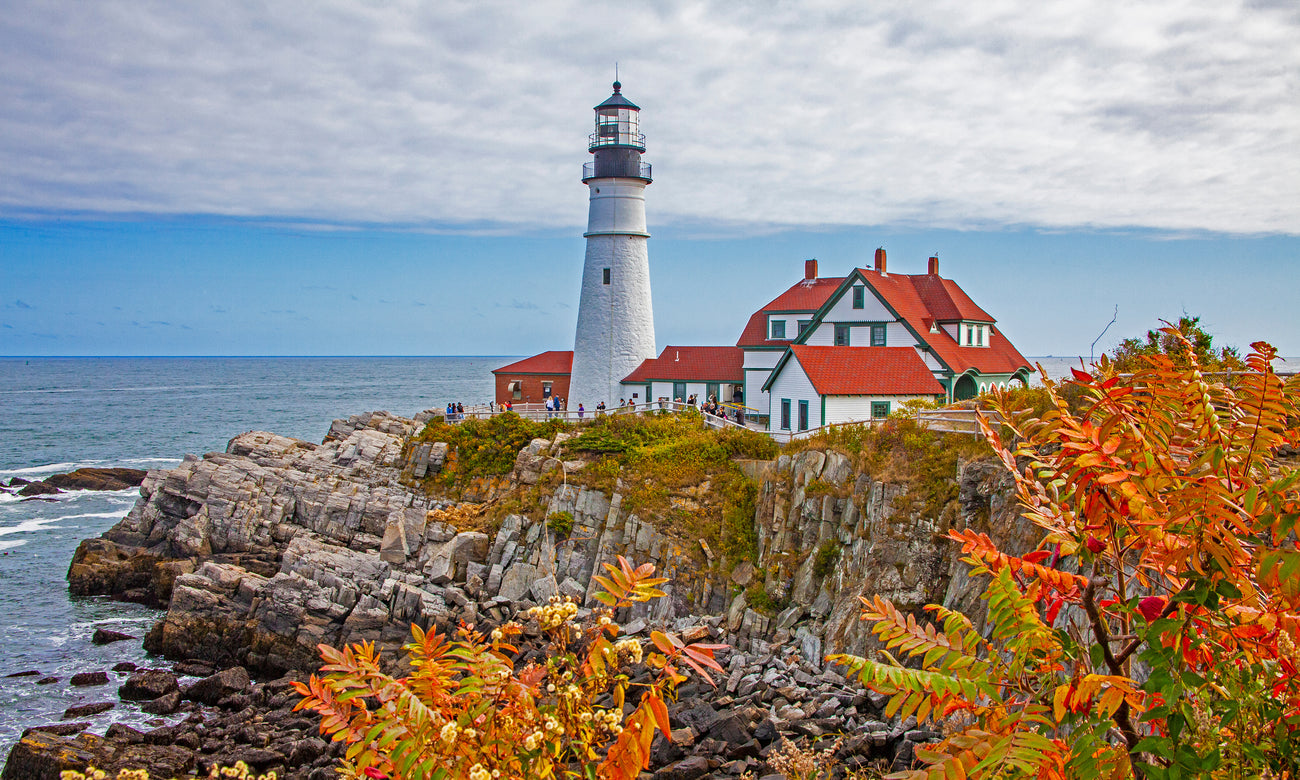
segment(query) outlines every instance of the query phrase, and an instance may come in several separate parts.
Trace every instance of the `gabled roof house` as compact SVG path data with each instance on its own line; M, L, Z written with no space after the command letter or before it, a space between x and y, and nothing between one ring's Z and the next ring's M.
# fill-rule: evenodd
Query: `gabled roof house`
M1031 366L997 328L995 319L976 304L954 281L938 276L938 257L930 257L926 274L889 274L884 249L877 249L874 268L858 268L838 281L815 312L784 339L777 338L789 317L780 311L761 310L752 317L768 323L766 343L744 343L748 381L755 379L773 342L784 343L760 387L761 399L750 394L750 404L766 402L770 429L804 430L813 427L886 415L907 398L965 399L996 385L1027 381ZM932 382L918 381L927 372ZM871 350L884 350L878 355L869 355ZM807 347L823 348L809 353Z

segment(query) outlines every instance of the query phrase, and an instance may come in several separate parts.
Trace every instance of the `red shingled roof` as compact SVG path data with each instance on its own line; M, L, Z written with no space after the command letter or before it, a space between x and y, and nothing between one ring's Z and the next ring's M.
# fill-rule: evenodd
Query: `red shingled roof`
M952 280L942 278L936 275L907 275L919 297L934 318L940 322L960 320L991 323L996 320L972 301L966 293Z
M1030 364L1000 332L995 326L991 327L990 345L986 347L962 346L940 326L938 333L930 333L931 323L962 320L993 324L994 319L974 303L955 282L932 275L882 274L872 269L857 270L898 315L912 327L931 348L935 355L958 375L973 368L982 373L1012 373Z
M491 373L570 375L573 356L573 351L569 351L549 351L538 354L494 370Z
M767 312L802 312L813 313L819 309L844 280L844 277L832 278L802 279L752 315L737 342L737 347L772 346L784 347L789 344L789 340L771 340L767 338Z
M642 383L654 380L663 381L694 381L739 383L744 381L743 352L739 347L719 346L670 346L665 348L658 358L647 359L621 382L626 383Z
M945 391L913 347L846 347L793 345L789 348L819 395L942 395Z

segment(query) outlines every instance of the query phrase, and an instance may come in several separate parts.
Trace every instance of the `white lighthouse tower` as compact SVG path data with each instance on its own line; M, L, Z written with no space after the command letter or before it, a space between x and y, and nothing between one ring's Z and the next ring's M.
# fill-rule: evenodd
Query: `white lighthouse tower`
M648 256L644 192L651 180L651 166L641 161L645 136L639 132L639 107L622 96L620 82L613 82L613 95L595 108L595 131L590 137L589 150L595 157L583 166L583 182L589 186L590 199L585 258L575 340L568 409L575 410L581 402L589 411L602 401L611 406L618 402L621 380L639 366L641 362L656 355Z

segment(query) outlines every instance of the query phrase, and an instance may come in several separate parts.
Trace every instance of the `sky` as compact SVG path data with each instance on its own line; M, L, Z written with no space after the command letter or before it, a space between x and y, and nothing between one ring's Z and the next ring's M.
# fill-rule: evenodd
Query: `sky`
M588 194L579 179L595 105L609 95L616 62L624 93L639 105L655 180L646 193L657 344L733 344L749 315L802 276L804 258L817 257L823 275L843 275L885 246L891 271L921 273L931 253L1026 355L1087 355L1184 313L1196 315L1221 344L1269 340L1286 355L1300 352L1300 7L1293 2L721 2L155 3L10 0L0 22L0 355L117 355L522 354L572 347Z

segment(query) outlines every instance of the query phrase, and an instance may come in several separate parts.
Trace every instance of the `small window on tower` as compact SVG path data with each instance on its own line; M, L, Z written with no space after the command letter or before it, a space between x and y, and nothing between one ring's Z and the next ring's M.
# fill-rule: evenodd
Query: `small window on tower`
M607 285L611 284L611 268L603 268L603 284Z

